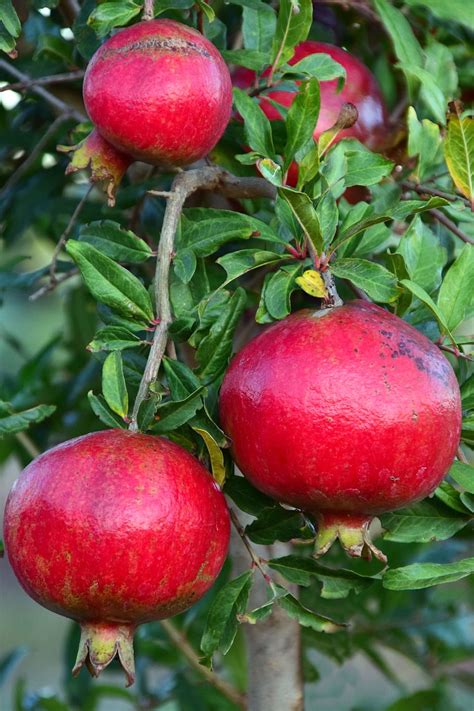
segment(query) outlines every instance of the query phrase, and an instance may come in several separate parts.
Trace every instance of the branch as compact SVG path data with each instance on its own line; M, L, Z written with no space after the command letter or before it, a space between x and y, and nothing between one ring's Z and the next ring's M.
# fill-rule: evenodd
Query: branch
M64 113L56 118L43 135L31 152L12 174L1 189L0 194L2 196L10 189L14 186L33 164L39 155L47 145L51 137L53 136L60 125L71 117L71 114Z
M242 709L245 709L245 697L228 682L222 679L207 667L202 665L196 652L189 642L184 633L177 629L170 620L165 619L160 621L162 627L175 646L180 650L189 663L191 667L197 671L209 683L217 689L228 699Z
M0 92L10 91L20 91L29 89L35 86L41 86L72 81L82 79L85 74L85 70L76 70L78 71L57 74L53 75L35 78L29 78L28 80L7 84L0 88Z
M31 91L44 100L52 109L61 114L67 114L79 122L87 121L87 116L79 110L71 108L69 105L41 86L31 85ZM31 82L31 78L3 59L0 59L0 68L23 83Z
M458 226L442 213L440 210L434 208L428 211L437 221L443 225L450 231L464 242L468 244L474 244L474 240L457 227Z
M132 432L138 430L137 418L141 404L148 396L150 385L156 380L162 359L165 352L168 339L168 329L172 319L171 306L169 298L169 273L174 251L174 241L184 203L189 196L198 190L215 190L228 197L240 198L257 197L274 198L277 190L263 178L239 178L218 167L211 166L180 173L174 178L170 192L152 193L166 198L167 202L159 244L155 280L155 294L157 325L147 362L133 409L129 428Z
M357 12L366 17L370 20L381 25L381 21L377 14L372 10L368 3L363 0L323 0L323 3L327 5L336 5L341 6L344 10L348 10L352 9Z
M452 347L442 344L438 344L439 349L446 352L450 353L457 358L462 359L469 361L474 362L474 358L469 355L464 353L457 348Z
M443 198L449 201L454 202L460 199L467 205L470 206L469 202L466 198L434 188L432 188L423 184L418 184L414 182L406 180L401 182L401 184L404 189L411 190L421 195L429 195Z
M35 292L29 296L29 301L33 302L42 297L42 296L55 290L57 286L58 286L65 281L79 274L79 269L72 269L72 270L63 274L59 277L57 277L55 282L53 283L50 281Z
M58 280L56 273L56 268L58 257L68 238L76 222L79 215L91 192L94 186L92 183L88 188L76 207L65 229L57 243L52 258L49 271L50 275L50 285L53 289Z
M236 513L229 505L228 505L230 517L235 529L240 537L244 545L248 552L252 562L252 566L257 568L266 582L275 594L277 592L272 579L265 571L262 564L263 560L256 552L252 546Z

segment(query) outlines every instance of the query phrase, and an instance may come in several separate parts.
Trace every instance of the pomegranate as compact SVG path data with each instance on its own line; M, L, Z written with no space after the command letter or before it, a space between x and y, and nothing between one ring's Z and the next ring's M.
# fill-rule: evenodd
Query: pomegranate
M207 471L194 457L177 445L161 437L138 434L116 429L98 432L71 440L44 453L28 466L14 485L7 500L4 529L5 544L12 567L20 583L32 598L48 609L80 622L82 630L79 651L73 673L77 673L84 664L95 677L118 655L130 685L134 680L133 635L137 625L178 614L199 600L214 582L224 562L229 542L229 517L224 497Z
M88 114L102 136L118 149L137 159L154 164L158 163L179 165L191 163L205 156L215 145L221 136L230 118L232 101L231 80L227 66L214 45L194 29L168 18L141 22L116 33L99 48L89 63L84 81L83 95Z
M296 47L294 55L288 64L293 65L310 55L320 53L328 54L346 69L346 80L342 91L337 92L338 80L320 82L320 99L321 105L318 121L313 134L316 141L324 131L332 127L336 122L343 104L348 103L354 104L358 111L358 119L352 128L341 131L336 140L346 137L356 138L372 149L379 149L383 146L387 130L388 117L384 101L376 79L369 70L357 57L334 45L307 40ZM267 101L265 96L285 107L290 107L296 94L287 90L281 91L276 87L261 97L260 106L270 120L278 120L282 118L277 108ZM254 86L255 72L245 68L238 68L233 74L233 85L244 89ZM267 69L263 76L268 74Z
M220 397L220 413L222 426L231 439L233 455L242 472L258 489L280 501L301 509L314 517L318 527L315 556L325 553L337 537L350 555L369 557L373 553L381 560L387 560L370 539L368 528L373 516L408 505L429 495L444 477L454 457L460 435L461 413L459 388L452 368L437 347L410 325L376 305L357 300L342 306L317 312L302 310L273 325L250 342L235 356L223 381Z

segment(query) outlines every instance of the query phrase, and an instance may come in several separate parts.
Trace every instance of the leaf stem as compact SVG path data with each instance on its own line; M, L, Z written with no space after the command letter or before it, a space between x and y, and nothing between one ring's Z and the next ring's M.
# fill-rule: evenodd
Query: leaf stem
M228 682L224 680L207 667L201 664L198 655L183 632L176 627L170 620L165 619L160 621L162 627L175 646L179 649L190 665L194 669L210 683L215 688L221 692L225 697L240 708L245 709L245 697Z

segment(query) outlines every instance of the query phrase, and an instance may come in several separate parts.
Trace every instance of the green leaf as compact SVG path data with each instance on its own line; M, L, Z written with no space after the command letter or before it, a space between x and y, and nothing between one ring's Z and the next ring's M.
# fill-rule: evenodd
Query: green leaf
M428 563L418 563L399 568L393 568L387 571L383 577L383 584L385 588L392 590L413 590L422 589L433 586L457 581L474 573L474 558L468 558L460 561L446 564Z
M307 38L312 22L312 0L280 0L278 19L272 47L272 61L277 69L291 57L293 53L293 48Z
M204 383L209 383L217 379L226 368L232 352L232 345L235 329L245 308L247 300L246 292L239 287L232 296L222 311L220 316L210 329L209 333L201 342L196 353L196 359L199 365L198 372Z
M420 218L416 217L404 235L400 242L397 252L403 256L410 279L429 293L436 289L441 282L441 273L447 257L445 248L440 245L439 240L433 233L428 226L423 223Z
M78 240L90 244L102 253L116 261L135 263L141 263L153 255L151 248L141 239L135 235L132 231L122 228L120 224L110 220L94 221L82 226L79 233Z
M301 190L303 186L304 186L315 178L319 171L320 166L319 157L319 151L318 144L314 143L306 153L301 161L298 154L295 159L298 164L298 175L297 190Z
M111 412L102 396L96 396L92 391L88 391L88 397L89 403L94 414L108 427L125 429L126 425L123 420L119 419L116 415Z
M339 216L339 213L336 199L331 191L327 191L322 197L318 203L316 209L322 235L324 248L327 248L333 239L337 229Z
M244 7L242 15L243 19L242 26L243 39L246 50L254 50L263 53L269 60L269 53L275 33L276 25L276 15L275 10L271 7L266 5L257 10L247 6Z
M278 271L271 275L266 279L264 288L262 291L260 304L257 312L256 319L258 323L264 323L267 312L272 319L279 320L284 318L290 313L291 307L291 295L297 287L296 279L304 268L302 262L281 267Z
M5 416L0 416L0 437L17 433L27 429L32 424L36 424L44 420L55 412L57 406L49 405L38 405L28 409L18 412L14 412L12 406L8 403L0 401L1 409L5 412Z
M474 493L474 467L468 464L456 461L451 467L449 474L454 480L470 493Z
M234 640L238 626L237 616L245 611L253 577L253 571L246 571L233 580L224 585L218 592L209 610L205 627L201 641L201 649L207 657L211 657L214 652L219 649L224 655L228 652Z
M316 78L319 82L332 80L341 77L346 80L346 71L343 66L333 59L330 55L318 52L317 54L312 54L305 57L296 63L283 68L284 74L305 74Z
M197 411L203 407L203 396L206 391L206 387L202 386L183 399L176 401L169 401L158 406L154 417L159 419L152 427L153 432L158 433L163 433L170 432L187 423L193 418Z
M463 410L469 411L470 410L474 410L474 373L465 381L461 387L461 394L462 404Z
M110 409L124 419L128 413L128 394L124 376L122 358L120 353L116 351L109 354L103 363L102 374L102 391L106 402Z
M74 47L71 42L60 37L45 34L40 36L34 55L34 60L44 57L65 63L67 66L74 64L73 55Z
M424 63L424 59L423 52L414 34L408 21L401 11L395 7L387 0L373 0L375 8L390 36L398 59L407 66L414 66L423 67ZM411 88L413 88L413 82L411 82Z
M215 262L225 269L226 273L226 280L221 286L222 288L235 279L250 271L259 267L280 262L288 258L287 256L272 252L254 249L248 249L229 253L217 259Z
M450 331L444 316L429 295L419 286L410 280L402 279L399 283L413 294L429 308L435 317L442 332L448 335L454 343L454 337Z
M449 0L449 4L444 0L404 0L404 4L413 7L423 6L428 7L431 12L438 17L449 22L457 22L465 25L468 29L472 30L472 9L469 3L466 3L465 0Z
M333 569L322 565L311 558L305 558L294 555L290 555L270 560L269 567L275 570L285 577L290 582L307 587L315 578L322 583L321 597L328 599L342 599L347 597L350 592L358 593L368 588L374 581L374 577L364 576L349 570L341 569Z
M388 531L383 535L386 540L404 543L419 542L424 543L445 540L451 537L467 524L468 518L455 514L452 510L433 501L425 500L410 507L386 514L381 517L382 525Z
M204 13L206 17L209 22L213 22L215 19L215 12L213 8L203 0L196 0L196 3L198 6Z
M0 0L0 20L9 34L15 38L19 36L21 32L21 24L15 9L11 1L12 0Z
M350 149L345 151L347 163L347 172L344 181L347 188L356 185L369 186L378 183L390 174L394 166L393 162L376 153L371 152L366 149L360 150L352 150ZM354 145L355 141L347 138L343 141Z
M453 111L449 115L447 135L444 146L446 163L452 178L458 190L469 199L474 210L474 118L470 116L461 117Z
M308 530L306 521L302 513L296 510L288 510L275 504L272 508L267 508L262 511L258 518L246 527L245 532L252 541L258 544L267 545L274 543L276 540L281 541L288 541L294 538L301 538L305 537Z
M101 254L94 246L74 240L69 240L66 245L66 250L77 264L86 285L95 299L109 306L123 316L135 318L144 323L149 323L153 318L153 312L149 294L141 282L131 273L108 257Z
M397 286L397 279L393 274L379 264L362 259L356 258L342 258L335 261L331 266L331 270L334 275L340 278L347 279L367 293L370 298L377 302L388 303L395 301L401 293Z
M474 291L474 247L469 244L465 244L461 252L456 260L451 266L445 275L438 295L437 304L446 320L447 325L451 331L454 331L459 324L464 320L473 301Z
M285 199L308 239L311 241L318 255L321 255L323 250L323 240L321 230L317 213L309 196L305 193L286 187L282 187L278 189L279 195Z
M275 158L275 151L273 141L271 125L269 120L256 101L250 97L243 91L235 87L233 90L234 102L237 110L244 120L245 133L249 146L255 151L266 157Z
M446 102L442 91L432 74L427 70L421 67L411 64L407 64L400 62L397 66L403 70L408 80L409 84L419 84L420 88L420 97L424 103L430 110L433 116L439 123L444 124L446 119L445 114Z
M264 178L274 185L277 186L281 186L283 181L283 175L281 166L274 161L269 158L260 159L260 158L256 160L256 165L258 170Z
M422 181L433 173L433 167L439 164L442 160L442 141L439 126L427 119L419 121L414 107L410 106L408 110L407 118L408 132L408 153L409 157L413 157L418 156L418 162L417 167L414 173L418 180Z
M226 50L221 52L222 55L227 63L245 67L257 72L262 70L268 63L268 58L267 53L256 50L244 49L246 50Z
M274 501L253 487L248 480L241 476L229 476L225 483L224 491L237 505L241 510L254 516L259 516L264 509L268 508L272 508L276 505Z
M11 57L15 58L17 53L15 47L16 45L15 38L8 34L4 28L0 24L0 51L4 52Z
M435 491L435 496L447 506L455 511L464 515L468 515L470 511L470 508L465 506L462 501L460 492L447 482L443 480Z
M328 618L319 615L305 607L291 594L287 594L277 599L277 604L285 610L289 617L298 621L301 626L308 627L318 632L331 633L339 632L344 629L346 625L336 623Z
M140 347L143 343L140 338L126 328L115 326L107 326L96 333L93 339L86 348L91 352L110 351L117 351L129 348Z
M296 153L308 143L311 139L318 119L320 107L320 94L319 83L317 79L313 78L306 81L301 82L297 95L291 105L286 119L287 141L283 153L285 161L284 162L283 170L287 171Z
M91 14L87 22L95 31L99 37L103 37L109 33L113 28L124 26L132 19L142 11L142 5L138 5L132 0L109 0L98 5L96 9Z

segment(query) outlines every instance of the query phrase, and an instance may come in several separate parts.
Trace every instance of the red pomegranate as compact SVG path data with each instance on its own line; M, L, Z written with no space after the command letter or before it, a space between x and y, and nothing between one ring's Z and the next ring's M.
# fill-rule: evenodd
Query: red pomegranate
M341 131L336 140L346 137L355 137L371 149L380 149L386 137L388 117L384 101L376 79L369 70L357 57L334 45L307 40L296 47L294 55L288 64L293 65L312 54L324 53L329 55L346 69L346 80L342 91L337 92L338 80L320 82L320 96L321 106L318 121L313 134L316 141L324 131L332 127L336 122L343 103L353 103L358 111L358 119L352 128ZM256 74L249 69L239 68L232 74L233 85L244 89L253 86ZM295 92L279 91L277 87L264 95L287 108L291 105L295 96ZM283 118L276 108L262 96L260 106L271 121ZM268 69L263 75L268 75Z
M83 95L88 114L103 137L121 151L146 162L178 165L191 163L205 156L215 145L221 136L230 118L232 101L231 82L228 68L214 45L194 29L169 19L160 19L139 23L116 33L99 48L89 63L84 81Z
M249 343L235 356L224 379L220 396L220 413L222 426L231 439L234 458L243 473L258 489L280 501L301 509L314 517L318 525L316 555L323 554L337 537L351 555L370 557L371 551L384 561L384 555L375 548L367 533L372 516L408 505L429 495L444 477L454 457L460 434L461 412L459 388L452 367L435 345L411 326L378 306L360 301L354 301L342 306L317 312L302 310L273 325Z
M46 608L80 622L82 630L79 652L73 673L77 673L85 663L92 675L97 676L112 660L117 653L127 675L128 685L134 682L133 636L136 626L142 623L176 615L198 601L214 582L224 562L229 542L229 517L224 497L207 471L194 457L177 445L161 437L131 433L119 429L94 433L74 439L47 451L28 466L14 485L7 500L4 528L5 544L12 567L20 583L31 597Z

